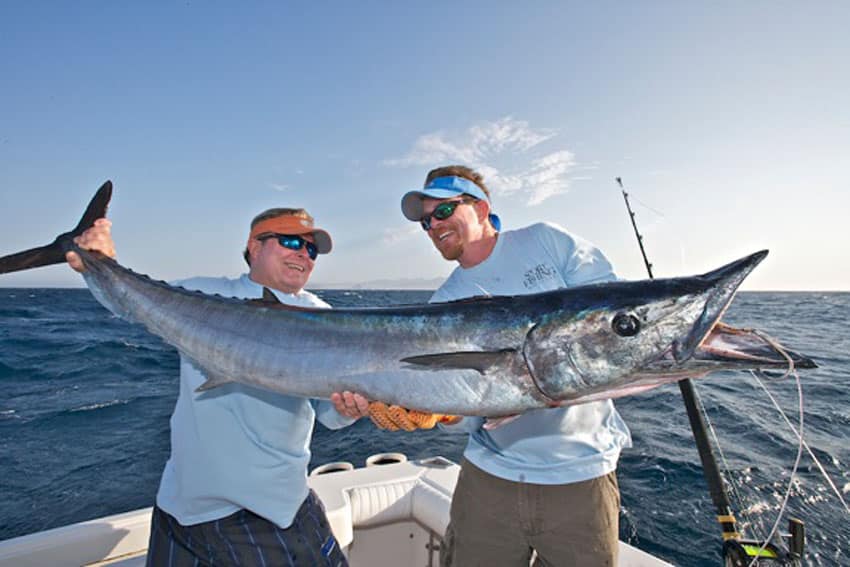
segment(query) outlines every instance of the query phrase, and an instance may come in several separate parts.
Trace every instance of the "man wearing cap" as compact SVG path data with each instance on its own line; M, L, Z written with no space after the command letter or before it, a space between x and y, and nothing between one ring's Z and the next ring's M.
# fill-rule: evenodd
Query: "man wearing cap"
M148 566L218 565L348 565L332 534L321 503L307 485L307 469L310 459L310 444L315 418L331 429L350 425L356 416L337 413L333 404L282 395L233 383L201 395L194 390L206 380L203 374L181 355L179 396L171 420L171 454L162 476L152 516L147 562ZM314 226L313 219L304 209L268 209L253 219L244 255L250 271L237 279L202 277L175 282L184 288L227 297L262 298L266 288L281 303L309 307L330 307L324 301L304 289L318 255L330 252L333 244L327 232ZM115 256L108 219L102 219L74 241L82 247ZM75 270L84 270L77 254L70 253L67 260Z
M452 503L449 525L441 555L444 564L467 567L472 565L527 566L534 550L540 565L614 566L617 562L619 495L615 470L621 448L631 446L630 432L610 400L566 407L530 411L512 419L486 425L482 418L468 417L441 420L441 427L470 433ZM442 302L483 295L520 295L612 280L616 278L606 257L590 243L550 223L540 223L501 233L499 218L491 212L490 195L479 173L465 166L446 166L430 171L423 189L406 193L401 201L404 217L420 224L443 257L459 264L430 300ZM389 419L393 428L406 426L404 408L390 407L376 422Z

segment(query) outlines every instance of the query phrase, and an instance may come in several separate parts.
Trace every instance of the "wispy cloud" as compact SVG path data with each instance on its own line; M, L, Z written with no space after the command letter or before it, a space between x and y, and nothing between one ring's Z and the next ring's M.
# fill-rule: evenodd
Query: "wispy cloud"
M533 130L526 121L517 120L509 116L494 122L486 122L471 126L465 133L449 133L442 131L425 134L415 141L412 149L402 158L385 160L384 165L405 167L415 165L427 165L448 160L455 160L465 163L482 162L496 154L511 151L525 152L554 136L556 132L546 129Z
M416 165L425 165L452 160L469 163L474 162L478 151L470 144L464 145L451 143L445 139L447 135L443 131L422 135L414 144L414 146L408 154L402 158L385 160L384 164L390 166L406 167Z
M284 192L290 189L291 186L287 184L273 182L269 184L271 188L279 192Z
M384 229L381 241L385 244L395 244L403 241L410 240L419 235L423 231L418 223L407 223L405 227L401 229L396 227Z
M471 166L483 174L488 186L495 194L514 195L526 198L529 205L536 205L555 195L565 193L569 188L572 171L578 166L574 154L566 149L551 150L541 156L542 145L556 136L557 132L551 129L533 129L527 122L508 116L494 122L484 122L471 126L465 132L451 133L441 131L425 134L415 141L411 150L401 158L384 160L384 165L392 167L407 167L416 165L431 166L440 164L459 163ZM524 162L525 165L513 166L506 165Z
M518 194L523 194L527 195L529 205L538 205L550 197L566 192L569 188L570 179L569 174L576 164L574 155L566 150L560 150L531 161L531 165L519 173L511 175L503 174L493 168L486 173L482 172L493 190L505 195Z

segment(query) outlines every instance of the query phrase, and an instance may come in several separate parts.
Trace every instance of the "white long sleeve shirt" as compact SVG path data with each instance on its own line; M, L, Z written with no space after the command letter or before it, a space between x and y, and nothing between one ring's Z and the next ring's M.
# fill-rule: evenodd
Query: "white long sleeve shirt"
M532 410L489 431L482 428L483 418L468 417L444 429L470 432L470 437L464 455L473 464L495 476L509 480L537 484L566 484L595 478L615 470L621 449L631 446L631 433L610 400L559 408ZM432 297L430 302L442 302L483 295L525 295L580 285L616 280L610 263L598 249L588 242L553 224L539 223L522 229L500 233L493 251L485 261L471 268L457 267Z

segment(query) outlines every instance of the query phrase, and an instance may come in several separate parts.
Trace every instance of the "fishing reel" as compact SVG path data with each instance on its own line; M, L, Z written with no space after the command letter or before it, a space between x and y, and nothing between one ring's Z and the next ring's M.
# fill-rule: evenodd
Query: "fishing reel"
M788 534L783 535L788 541L788 550L783 550L769 542L761 542L754 540L728 539L724 542L723 553L725 567L747 567L751 565L760 567L769 566L787 566L800 567L805 545L805 526L802 521L792 518L789 522Z

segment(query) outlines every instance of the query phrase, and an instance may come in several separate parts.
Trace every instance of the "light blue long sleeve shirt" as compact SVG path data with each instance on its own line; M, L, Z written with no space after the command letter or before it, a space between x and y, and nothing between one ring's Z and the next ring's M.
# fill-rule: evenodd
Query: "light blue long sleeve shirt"
M157 495L157 505L184 525L192 525L222 518L242 509L247 509L286 529L308 494L307 469L310 459L310 445L315 419L330 428L340 428L351 424L355 420L340 415L330 402L287 396L234 383L230 383L205 393L196 393L195 389L205 381L205 376L181 355L179 396L171 419L171 453L164 470ZM249 279L247 274L237 278L194 278L173 283L185 288L226 297L247 298L262 298L263 287ZM303 291L297 294L275 293L281 302L293 305L330 308L328 304L309 292Z
M529 411L491 430L483 429L483 418L466 417L457 424L443 427L447 430L471 433L463 456L478 467L495 476L509 480L537 484L566 484L595 478L615 470L621 449L632 445L630 432L610 399L567 407ZM539 223L522 229L500 233L494 250L485 261L471 268L456 268L431 299L433 303L483 295L522 295L617 279L610 264L598 249L588 242L553 224Z

